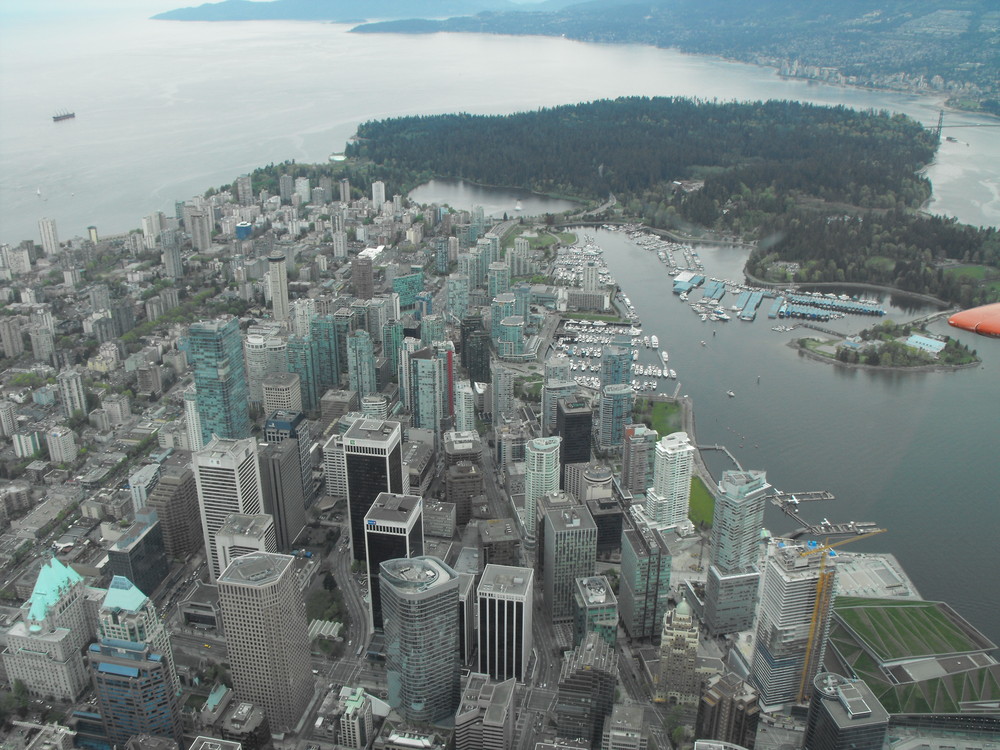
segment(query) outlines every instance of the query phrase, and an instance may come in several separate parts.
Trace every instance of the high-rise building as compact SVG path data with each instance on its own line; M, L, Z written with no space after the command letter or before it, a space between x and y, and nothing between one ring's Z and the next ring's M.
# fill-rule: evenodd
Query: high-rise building
M219 598L235 692L238 697L262 707L273 731L284 732L295 729L313 694L313 682L307 678L310 672L310 646L303 597L299 588L292 556L264 553L253 553L234 559L218 578Z
M446 283L447 295L447 313L450 319L456 323L464 319L468 312L469 304L469 280L468 276L456 273L449 276Z
M349 387L363 397L370 394L378 392L373 341L366 330L355 330L349 336L347 342L347 352Z
M631 386L626 384L604 386L601 392L599 408L598 443L601 450L608 451L620 448L624 441L624 435L625 425L631 422L634 399L634 392Z
M378 495L383 492L405 494L408 490L408 477L402 466L402 452L401 427L398 422L362 419L349 426L343 437L344 458L346 469L348 507L350 523L352 551L355 560L365 561L365 517Z
M233 440L249 437L251 426L248 405L248 390L238 318L234 318L196 322L189 327L189 358L193 371L198 413L201 421L202 442L207 445L213 436Z
M122 745L132 736L142 734L169 738L182 743L183 727L178 683L168 633L152 602L125 577L114 576L99 612L98 641L90 646L87 653L94 691L109 742Z
M354 258L351 263L351 278L355 297L364 300L371 299L374 295L374 267L372 257L362 254Z
M619 604L623 626L632 639L653 638L659 631L667 605L670 586L672 557L669 548L657 531L646 526L632 524L628 519L622 532L621 545L621 575L619 591Z
M254 201L251 179L250 175L242 175L237 177L235 182L236 192L236 198L238 203L243 206L249 206L253 205Z
M578 398L579 385L567 374L564 378L556 377L546 378L542 387L541 402L542 413L541 418L543 435L555 434L557 426L557 414L558 402L563 398L573 401L582 400Z
M317 408L320 395L320 380L319 347L311 335L301 336L292 335L288 337L286 348L286 364L287 370L299 376L301 398L303 410L312 414Z
M215 224L211 208L191 210L187 215L187 228L192 244L192 248L196 251L208 251L211 247L211 235Z
M383 612L380 579L380 565L387 560L404 559L421 556L424 550L423 501L419 496L384 492L378 495L365 516L365 553L370 593L369 616L369 632L383 629Z
M602 575L577 578L575 582L574 601L574 646L579 646L589 632L596 633L612 647L616 644L619 618L617 599L607 578Z
M620 704L616 703L613 707L611 714L604 720L600 750L648 750L649 740L646 731L645 713L643 707L639 704ZM726 750L736 750L731 748Z
M20 356L24 351L24 345L22 333L21 321L16 317L5 317L0 320L0 347L7 358L14 358Z
M654 480L652 486L647 493L645 508L646 515L658 528L665 529L675 527L685 522L688 517L695 449L686 432L674 432L661 439L656 446L654 462Z
M629 385L632 381L632 350L628 347L612 345L605 345L603 349L601 360L601 370L600 381L602 391L608 385Z
M339 199L341 203L349 203L351 199L351 191L350 180L347 178L341 178L339 182Z
M555 714L558 736L571 740L582 739L592 747L599 741L606 717L611 714L617 680L617 653L595 633L589 633L580 645L565 654L561 669L555 707Z
M291 202L292 195L294 191L294 179L292 175L282 174L279 178L279 195L281 202L286 204Z
M169 560L187 560L197 552L204 543L199 521L199 508L197 488L194 472L186 464L166 463L162 466L159 480L147 498L147 507L157 513L163 537L164 552Z
M380 574L385 631L388 701L407 721L431 723L453 716L458 704L460 686L459 635L459 578L457 573L437 558L419 556L408 559L392 559L381 563Z
M385 203L385 184L381 181L374 181L371 186L372 192L372 203L373 207L376 212L381 211L382 207Z
M198 409L197 391L195 386L191 385L183 391L185 430L188 450L194 452L200 450L204 447L203 433L201 426L201 415Z
M266 375L262 381L263 412L268 415L276 411L302 412L301 378L297 373L280 372Z
M413 426L437 432L441 429L441 422L447 413L444 409L444 396L447 384L442 360L436 356L434 350L427 348L415 352L408 357L409 373L407 387Z
M54 256L58 254L60 250L60 246L55 219L41 218L38 223L42 246L44 254L48 256Z
M560 451L560 462L563 469L567 464L588 463L591 457L593 411L589 402L577 397L559 398L556 408L556 423L555 434L561 438ZM561 470L560 487L565 488L565 473Z
M571 622L574 614L574 600L577 579L593 576L596 562L597 529L586 506L575 505L567 508L546 511L543 521L545 525L544 542L543 592L545 604L553 622Z
M536 510L540 498L559 489L560 464L559 459L561 438L554 436L529 440L525 446L525 497L524 524L527 540L535 540L538 518Z
M498 362L493 362L491 366L492 374L492 404L493 424L499 424L505 419L513 418L516 405L514 394L514 371L502 365ZM470 370L470 378L472 374Z
M506 750L513 747L516 716L515 692L516 682L512 679L501 682L491 681L488 675L472 672L465 677L459 706L455 714L455 750Z
M749 630L753 624L759 578L758 561L766 493L769 488L764 471L727 471L722 474L714 511L709 570L705 592L705 625L713 636Z
M22 682L30 695L39 698L48 696L67 701L75 700L85 687L88 678L80 652L95 632L95 624L88 615L83 580L78 573L54 557L43 561L30 598L22 605L20 618L7 632L7 644L2 656L7 677L12 685L17 681Z
M203 450L193 454L192 460L196 481L204 544L210 577L214 582L223 570L215 552L215 535L231 514L258 514L263 512L261 480L257 457L256 443L253 439L233 440L215 438Z
M801 541L772 539L767 552L760 592L752 670L752 683L758 688L764 707L807 699L813 687L813 681L823 661L830 624L836 577L836 566L822 566L821 558L825 553L811 553L817 548Z
M255 552L278 553L274 520L268 513L251 515L231 514L215 534L215 554L220 566L223 570L237 557Z
M467 524L471 519L473 501L484 493L484 475L482 469L477 465L469 461L461 461L456 464L447 467L445 474L445 500L455 506L456 514L456 523L460 525Z
M275 442L261 443L258 447L262 491L263 512L273 517L278 551L286 552L291 550L306 524L305 503L301 459L298 440L289 438Z
M700 681L697 671L697 657L699 637L698 623L693 618L690 607L686 601L682 599L675 609L664 614L660 647L660 671L656 689L657 699L675 705L694 705L699 701Z
M165 276L174 279L182 278L184 274L184 269L181 251L181 247L176 230L167 230L161 234L162 242L162 251L161 258L164 269Z
M374 722L371 699L362 687L342 689L341 694L344 710L339 722L340 736L339 745L356 750L367 750L373 738Z
M851 680L832 672L819 672L813 682L813 690L807 719L803 750L879 750L884 746L889 724L889 716L882 704L865 682L859 679Z
M456 384L454 409L455 415L455 430L464 432L476 430L476 411L475 394L471 385L467 380Z
M152 595L156 588L161 584L169 570L162 530L159 519L155 511L137 512L134 522L107 551L108 567L112 575L128 579L146 596Z
M621 481L623 489L627 489L634 495L644 495L646 490L653 485L653 476L655 448L659 438L656 431L643 424L632 424L625 427L624 440L622 474Z
M74 432L64 425L58 425L45 432L46 442L50 460L55 463L71 463L77 459L78 449Z
M760 710L757 691L733 673L711 675L707 682L700 698L695 728L697 737L731 743L752 750L755 743Z
M62 415L69 419L77 412L85 414L88 412L86 395L81 374L74 370L68 369L60 372L56 379L60 398Z
M311 186L309 177L296 177L294 181L294 194L297 195L301 205L306 205L310 202L311 196Z
M479 635L479 671L498 681L513 679L523 683L532 649L533 569L489 564L485 568L477 588Z

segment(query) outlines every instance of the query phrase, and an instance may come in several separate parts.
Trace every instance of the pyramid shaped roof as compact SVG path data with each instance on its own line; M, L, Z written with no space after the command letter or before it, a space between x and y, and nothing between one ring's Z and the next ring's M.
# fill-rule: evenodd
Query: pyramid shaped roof
M51 607L57 604L63 593L69 588L83 579L76 571L65 565L55 557L51 557L41 567L31 596L29 600L29 620L40 621L45 619Z
M106 609L118 609L133 612L139 612L147 601L146 595L131 582L127 577L116 575L112 579L102 605Z

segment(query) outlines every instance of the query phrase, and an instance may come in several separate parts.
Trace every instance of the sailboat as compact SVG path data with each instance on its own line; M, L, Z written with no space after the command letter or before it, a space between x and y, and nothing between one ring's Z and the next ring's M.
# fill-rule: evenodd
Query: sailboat
M514 209L516 211L522 211L523 209L522 204L520 200L516 200L515 206Z

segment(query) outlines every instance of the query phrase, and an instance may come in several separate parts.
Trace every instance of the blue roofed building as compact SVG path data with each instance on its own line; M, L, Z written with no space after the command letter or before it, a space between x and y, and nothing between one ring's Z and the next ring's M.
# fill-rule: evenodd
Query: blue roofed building
M93 686L108 740L112 744L123 745L131 736L140 734L171 738L179 743L183 741L179 687L168 634L163 623L158 617L153 603L127 578L114 576L99 613L98 642L89 646L87 658Z
M945 348L946 343L945 341L917 334L911 334L904 342L905 345L936 356Z

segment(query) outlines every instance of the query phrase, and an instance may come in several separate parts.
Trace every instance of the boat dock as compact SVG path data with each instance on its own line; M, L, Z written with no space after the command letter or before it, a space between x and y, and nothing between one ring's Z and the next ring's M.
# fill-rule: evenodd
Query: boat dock
M788 297L791 304L808 306L848 314L880 316L885 316L885 309L873 302L866 302L849 299L844 299L834 296L813 295L805 294L793 294Z
M779 313L785 302L784 298L779 296L775 300L768 314L768 319L774 319L778 318Z
M742 310L739 315L740 319L746 321L752 321L756 318L757 311L764 297L764 292L754 291L750 295Z
M696 445L698 450L714 450L724 452L737 468L740 471L745 471L737 458L731 453L727 447L719 444L714 445Z
M705 283L703 291L703 299L711 299L717 301L722 299L726 292L724 282L716 280L712 280Z
M807 328L841 338L846 340L847 335L837 331L810 323L802 323L801 326Z
M844 523L833 523L825 522L800 528L789 534L789 537L795 539L805 535L818 537L843 536L859 536L885 530L880 528L873 522L859 522L851 521Z

